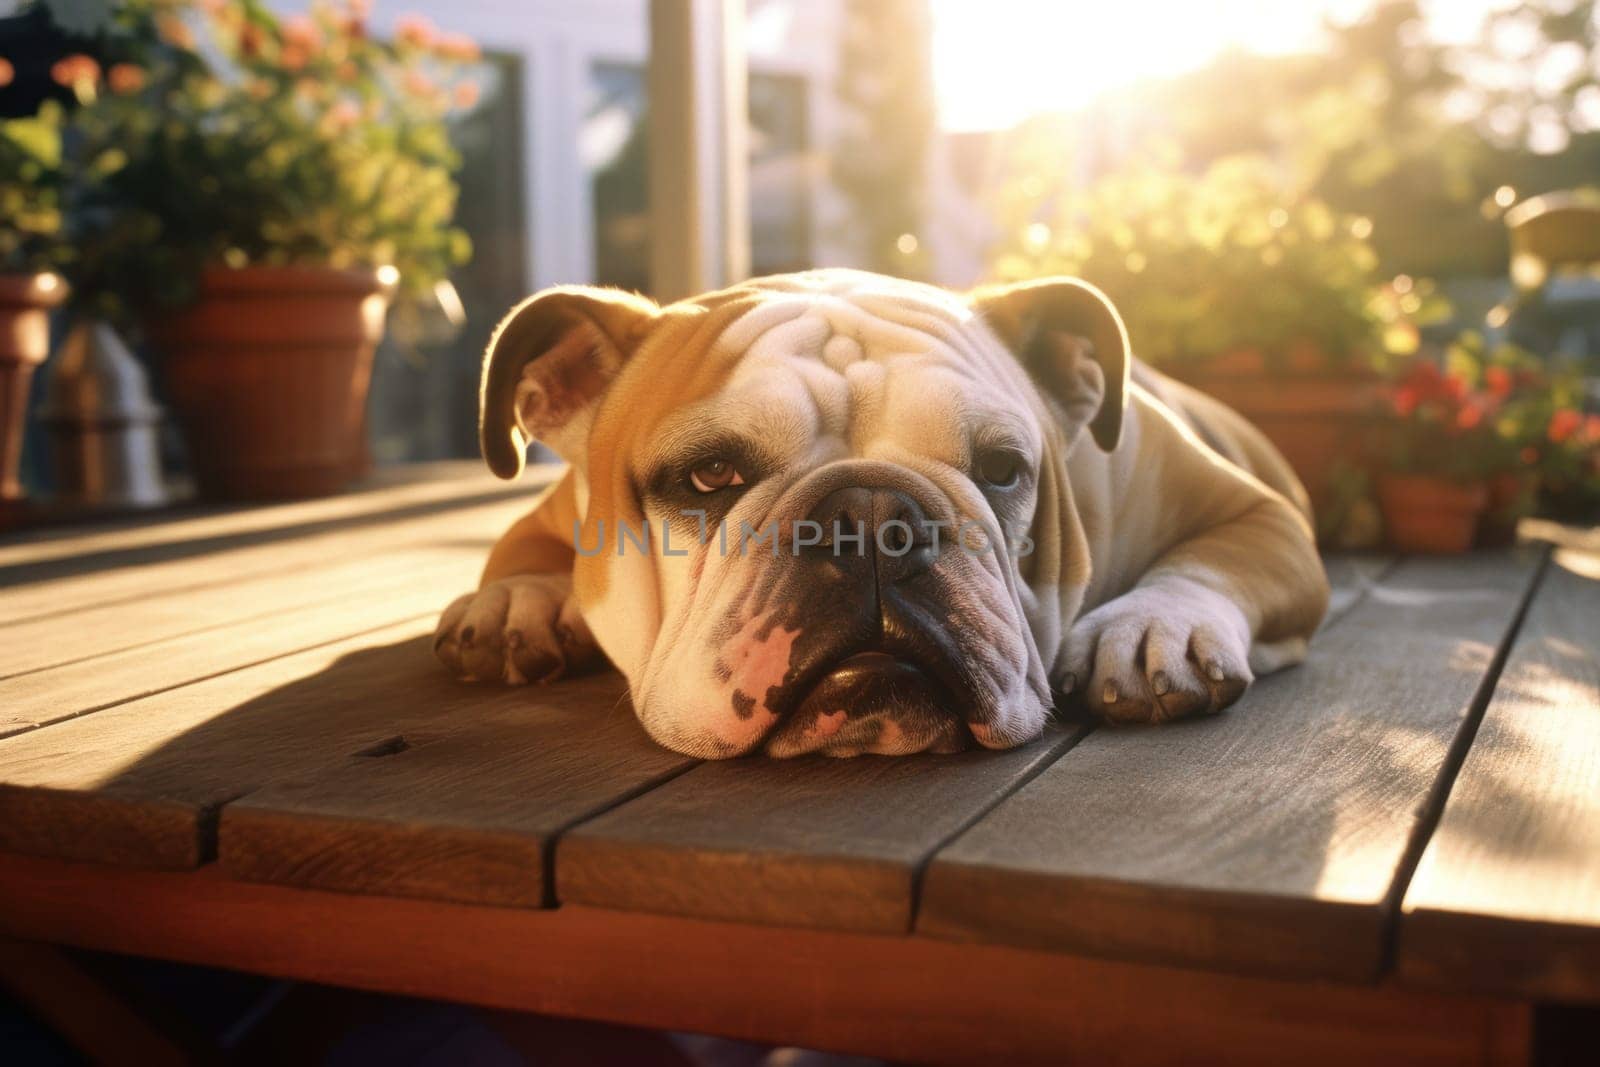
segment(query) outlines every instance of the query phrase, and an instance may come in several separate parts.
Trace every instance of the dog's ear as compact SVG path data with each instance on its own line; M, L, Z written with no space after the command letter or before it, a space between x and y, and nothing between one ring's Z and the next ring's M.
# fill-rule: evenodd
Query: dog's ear
M1131 359L1125 327L1113 304L1099 289L1079 279L1060 277L979 289L970 296L973 304L996 334L1008 345L1041 388L1064 408L1072 428L1087 424L1100 449L1110 452L1119 443L1128 386Z
M480 390L480 444L489 468L501 478L514 479L521 473L528 441L538 439L570 462L580 462L596 404L630 356L659 309L644 297L620 291L577 286L547 289L519 303L498 326L486 351Z

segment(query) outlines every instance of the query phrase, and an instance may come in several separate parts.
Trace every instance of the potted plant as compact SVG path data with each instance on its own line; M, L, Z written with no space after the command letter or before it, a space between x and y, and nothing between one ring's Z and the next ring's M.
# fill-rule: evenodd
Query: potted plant
M47 357L49 346L49 311L66 296L66 286L54 270L60 266L63 250L60 240L60 108L48 102L36 116L0 120L0 508L7 508L22 496L19 474L26 405L34 369ZM10 63L0 66L0 89L11 80Z
M1376 478L1376 490L1388 540L1396 550L1450 554L1471 548L1489 500L1488 477L1497 467L1498 447L1494 425L1498 404L1492 395L1472 388L1465 376L1447 371L1429 358L1415 358L1390 391L1391 403L1396 419L1389 434L1389 466Z
M464 234L452 226L457 190L445 117L453 107L471 106L477 87L462 75L477 52L469 40L437 33L422 20L402 20L393 44L375 41L366 33L363 2L317 3L306 14L281 20L257 0L233 3L136 0L117 9L107 48L117 53L95 102L77 113L83 179L72 204L82 253L72 281L104 313L139 324L156 351L168 397L184 429L194 472L204 495L226 498L300 496L331 492L346 484L360 461L365 401L372 360L392 291L426 292L470 252Z
M997 273L1010 278L1052 273L1080 274L1105 290L1119 306L1137 355L1239 410L1274 441L1306 484L1320 510L1334 504L1340 466L1372 467L1366 450L1386 419L1381 369L1391 357L1416 351L1418 323L1439 309L1427 285L1403 277L1385 284L1378 277L1369 219L1340 215L1318 199L1286 189L1267 160L1235 156L1193 174L1165 162L1117 174L1053 201L1046 213L1025 186L1018 202L1003 210L1010 239L996 262Z

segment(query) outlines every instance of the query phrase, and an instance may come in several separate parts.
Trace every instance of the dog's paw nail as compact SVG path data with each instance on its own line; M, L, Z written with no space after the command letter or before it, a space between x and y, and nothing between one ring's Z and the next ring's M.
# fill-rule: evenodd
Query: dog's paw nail
M1108 704L1114 704L1118 701L1119 693L1117 686L1114 682L1107 682L1103 689L1102 698L1104 703Z
M1154 672L1151 678L1151 683L1154 693L1159 696L1167 694L1171 689L1171 684L1170 680L1164 671L1159 671Z
M467 626L462 628L459 634L459 639L461 644L466 645L472 644L475 636L475 628L471 626Z
M1211 661L1205 665L1205 673L1213 681L1223 681L1225 677L1225 673L1220 664L1215 661Z

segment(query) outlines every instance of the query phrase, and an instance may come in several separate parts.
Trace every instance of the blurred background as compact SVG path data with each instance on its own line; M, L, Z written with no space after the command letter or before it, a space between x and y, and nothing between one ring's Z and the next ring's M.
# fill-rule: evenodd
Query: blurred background
M521 296L547 285L587 281L671 298L757 274L851 265L955 287L1055 273L1081 274L1117 300L1139 356L1232 402L1279 442L1312 490L1330 544L1368 545L1385 536L1383 475L1471 485L1470 498L1434 505L1474 511L1480 541L1532 511L1585 516L1595 504L1600 427L1593 390L1600 333L1600 29L1593 0L1229 0L1208 4L1132 0L1112 7L1003 0L411 0L406 5L52 0L13 4L2 33L0 104L15 117L50 95L82 113L115 101L163 113L149 89L163 55L229 56L247 75L220 85L294 98L308 125L349 104L317 87L338 80L351 39L383 45L389 80L416 89L419 63L449 60L457 90L427 118L442 124L455 158L434 160L453 184L436 232L453 225L461 240L420 267L407 267L376 356L356 468L474 455L479 354L499 315ZM320 236L294 247L265 226L198 247L215 262L368 261L396 247ZM139 295L75 265L106 231L73 230L73 205L98 198L61 191L74 249L59 268L76 293L107 289L160 394L168 371L144 342ZM42 444L30 445L25 478L47 493L52 473ZM137 90L113 87L110 74L130 56L147 76ZM61 58L88 57L100 90L62 72ZM177 271L133 264L120 277ZM64 144L85 143L69 113Z

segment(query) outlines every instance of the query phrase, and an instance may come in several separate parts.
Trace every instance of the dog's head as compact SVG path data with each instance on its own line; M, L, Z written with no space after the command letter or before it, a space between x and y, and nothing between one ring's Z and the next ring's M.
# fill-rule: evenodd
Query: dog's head
M884 753L1014 746L1039 734L1052 703L1048 676L1064 618L1071 619L1087 579L1087 558L1065 471L1065 456L1084 432L1109 451L1120 435L1128 368L1126 335L1109 301L1081 281L1056 279L958 296L929 286L851 271L820 271L760 280L663 308L631 295L589 288L558 288L534 296L510 313L491 342L483 378L480 440L495 473L515 478L529 438L546 443L572 465L580 514L574 593L605 652L627 676L640 720L662 745L697 756Z

